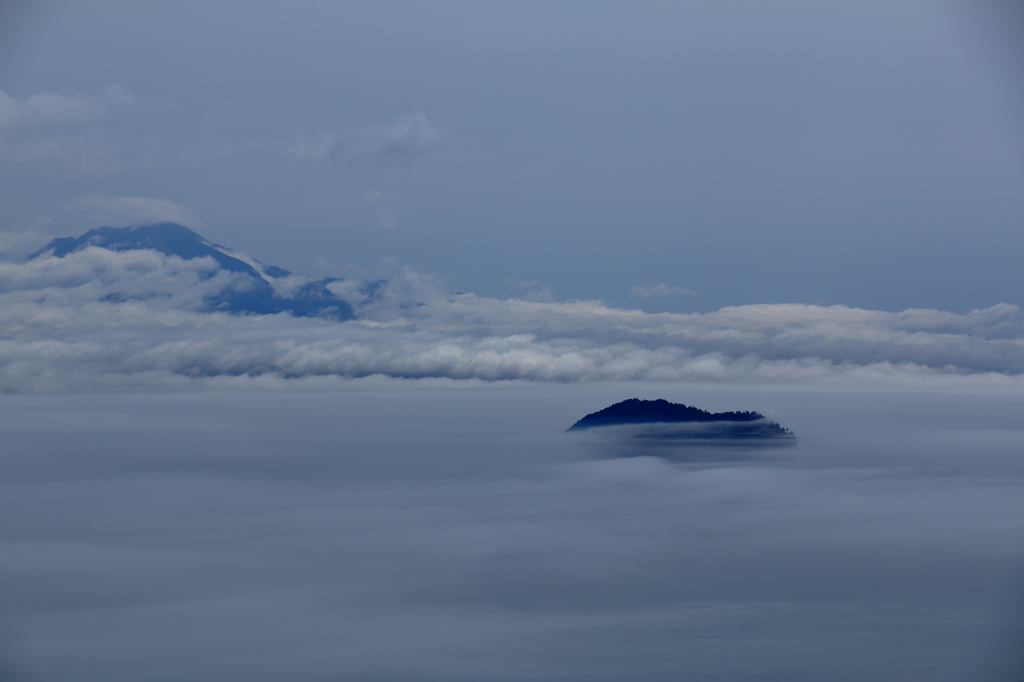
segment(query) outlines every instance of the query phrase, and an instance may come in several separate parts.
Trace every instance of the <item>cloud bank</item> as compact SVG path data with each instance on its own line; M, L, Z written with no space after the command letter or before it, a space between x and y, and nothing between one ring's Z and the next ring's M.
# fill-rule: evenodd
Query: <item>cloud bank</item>
M199 383L341 379L379 375L412 379L586 381L611 380L763 382L921 383L952 382L1020 386L1024 381L1024 316L1016 305L1002 304L963 315L935 310L907 310L899 313L797 304L739 306L702 314L649 313L608 307L598 301L542 302L447 293L433 278L408 270L387 283L337 282L329 288L352 305L358 320L339 323L316 319L297 319L288 314L249 316L202 312L204 300L241 284L234 273L219 271L212 259L185 260L151 251L114 252L92 247L63 257L0 265L0 388L5 391L54 391L187 386Z

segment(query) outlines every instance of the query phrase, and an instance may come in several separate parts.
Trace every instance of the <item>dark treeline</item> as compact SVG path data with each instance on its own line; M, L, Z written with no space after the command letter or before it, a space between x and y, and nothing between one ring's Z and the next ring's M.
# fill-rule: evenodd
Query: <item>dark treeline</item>
M664 399L644 400L633 398L615 404L596 412L587 415L571 426L568 430L580 430L603 426L631 424L691 422L751 422L765 419L764 415L751 411L734 411L713 413L691 406L670 402Z

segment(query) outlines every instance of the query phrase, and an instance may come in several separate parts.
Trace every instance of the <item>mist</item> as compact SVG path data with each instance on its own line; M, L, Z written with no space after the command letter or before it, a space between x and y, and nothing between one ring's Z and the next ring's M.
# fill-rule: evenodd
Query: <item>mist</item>
M408 381L392 386L356 382L349 391L2 396L2 593L6 678L100 680L479 680L701 679L706 680L1006 680L1020 670L1023 507L1019 394L1012 389L914 390L660 384L491 384L441 388ZM797 444L783 448L685 446L661 451L610 448L590 435L563 432L582 415L634 394L680 401L713 410L754 409L794 430Z

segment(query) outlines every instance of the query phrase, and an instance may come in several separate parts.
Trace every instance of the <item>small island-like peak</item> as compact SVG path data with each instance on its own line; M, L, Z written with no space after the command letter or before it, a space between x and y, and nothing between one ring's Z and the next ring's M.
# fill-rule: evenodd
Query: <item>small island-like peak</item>
M570 427L569 432L604 426L640 424L695 422L700 423L713 422L745 422L766 421L764 415L753 411L712 413L695 407L660 399L654 400L643 400L631 398L585 416ZM790 431L772 422L770 431L782 435L791 435Z

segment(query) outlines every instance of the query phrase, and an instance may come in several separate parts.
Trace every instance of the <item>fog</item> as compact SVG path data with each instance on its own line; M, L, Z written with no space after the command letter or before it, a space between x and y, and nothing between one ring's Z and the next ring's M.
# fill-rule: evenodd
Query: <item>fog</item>
M572 384L354 380L342 391L0 396L4 448L0 453L0 591L3 671L10 680L530 680L1019 680L1024 516L1024 439L1017 388L862 389L834 387L608 383ZM647 446L564 430L582 416L627 397L666 398L714 411L757 410L796 433L792 447Z

